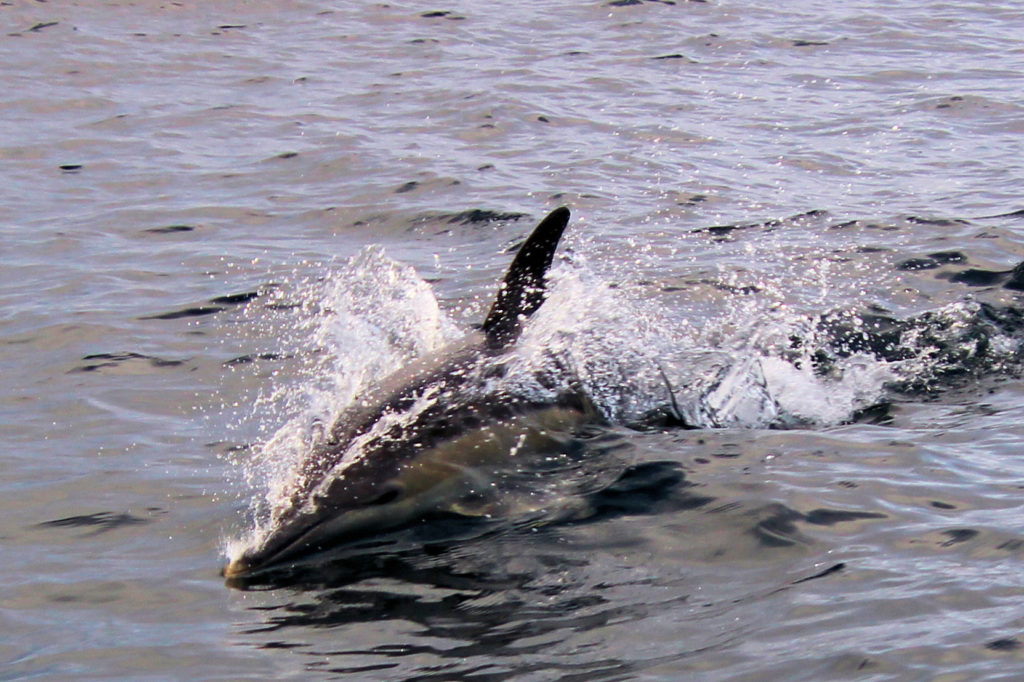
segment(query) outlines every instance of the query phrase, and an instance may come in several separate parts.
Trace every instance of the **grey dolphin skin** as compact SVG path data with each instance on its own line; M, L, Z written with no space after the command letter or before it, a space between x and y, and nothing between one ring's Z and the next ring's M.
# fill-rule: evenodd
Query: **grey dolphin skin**
M548 429L566 429L594 417L584 397L567 387L556 400L537 401L487 389L503 371L502 361L517 341L523 323L545 300L545 277L571 212L564 207L551 211L519 249L500 286L498 295L480 330L434 356L423 359L380 382L367 397L348 407L306 456L288 500L273 512L271 528L263 541L230 561L222 573L228 578L238 578L263 569L295 561L349 539L400 526L433 511L459 511L459 502L487 484L479 478L485 467L501 463L526 444L542 444Z

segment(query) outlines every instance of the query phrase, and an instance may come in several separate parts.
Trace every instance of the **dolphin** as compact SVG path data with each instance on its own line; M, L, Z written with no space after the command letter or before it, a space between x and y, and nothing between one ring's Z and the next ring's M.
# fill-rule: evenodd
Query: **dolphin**
M526 320L542 305L546 296L546 275L571 213L561 206L544 218L520 247L500 285L497 296L480 328L451 346L411 364L382 381L344 410L304 457L290 490L271 512L269 530L260 542L230 559L222 574L228 578L239 578L261 570L293 562L342 542L404 525L437 511L463 512L490 484L484 472L508 463L519 449L554 447L549 431L563 431L596 418L594 409L582 393L570 384L552 400L515 396L496 387Z

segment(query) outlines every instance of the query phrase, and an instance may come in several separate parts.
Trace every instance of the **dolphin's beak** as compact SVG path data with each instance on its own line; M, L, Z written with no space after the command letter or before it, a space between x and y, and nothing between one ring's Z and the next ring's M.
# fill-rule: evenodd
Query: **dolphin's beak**
M223 578L231 579L243 576L249 572L251 567L243 556L232 560L226 565L222 571Z

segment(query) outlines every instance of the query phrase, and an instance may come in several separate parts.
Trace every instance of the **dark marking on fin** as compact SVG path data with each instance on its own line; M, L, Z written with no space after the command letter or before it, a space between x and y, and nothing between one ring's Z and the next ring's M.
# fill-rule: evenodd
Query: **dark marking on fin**
M518 335L522 318L526 318L538 309L545 299L545 275L551 264L559 241L570 217L569 208L561 207L551 212L537 227L519 250L503 280L496 299L482 326L492 347L501 348L514 341Z

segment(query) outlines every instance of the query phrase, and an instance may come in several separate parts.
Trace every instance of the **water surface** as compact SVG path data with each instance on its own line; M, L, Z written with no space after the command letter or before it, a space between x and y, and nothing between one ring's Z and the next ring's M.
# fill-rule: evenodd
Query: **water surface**
M727 679L1013 679L1023 651L1019 334L1010 317L994 322L981 304L1019 311L1020 295L1001 274L985 285L965 271L1003 272L1024 259L1020 205L1023 52L1017 6L1007 3L806 2L730 2L361 4L320 2L8 3L0 8L3 99L0 132L0 411L3 439L0 659L10 679L232 679L347 675L352 679ZM538 343L567 331L608 409L623 419L605 434L626 460L609 488L576 492L591 513L574 522L420 529L420 534L240 591L219 577L227 542L243 534L273 472L253 466L250 452L295 417L328 405L346 366L394 360L342 342L366 317L329 317L338 292L412 266L394 288L436 301L443 328L422 327L422 309L366 299L403 326L398 350L411 353L480 321L513 247L546 211L562 204L575 212L551 302L531 332ZM792 364L791 336L811 351L833 348L812 330L817 316L835 311L927 321L911 358L832 357L842 371L825 380ZM659 358L686 408L714 429L630 431L627 416L665 394L639 370L653 358ZM881 401L892 407L857 419L859 408Z

